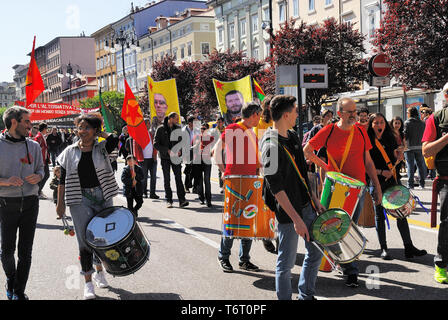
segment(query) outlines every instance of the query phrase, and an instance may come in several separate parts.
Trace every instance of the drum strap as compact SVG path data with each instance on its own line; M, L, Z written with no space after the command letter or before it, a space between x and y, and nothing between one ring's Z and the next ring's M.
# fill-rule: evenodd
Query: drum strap
M355 128L352 126L345 148L341 162L340 167L338 166L336 162L327 149L327 154L328 158L331 162L336 171L341 173L343 168L349 153L353 139L354 133Z
M375 143L377 148L378 148L382 155L389 169L392 173L394 177L395 181L397 181L395 166L393 166L391 161L386 152L384 148L381 144L377 138L375 138Z
M275 141L275 143L279 146L281 145L282 147L285 151L287 156L294 168L299 177L306 189L309 197L310 197L310 201L313 208L317 213L318 211L315 205L310 191L305 179L304 178L299 169L292 154L288 151L289 150L279 143L279 141L272 137L266 139L267 140L271 139L269 140Z

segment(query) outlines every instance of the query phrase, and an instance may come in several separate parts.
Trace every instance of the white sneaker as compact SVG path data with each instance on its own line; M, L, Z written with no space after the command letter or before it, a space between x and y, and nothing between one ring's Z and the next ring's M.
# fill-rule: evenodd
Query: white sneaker
M98 288L105 288L109 287L109 285L106 279L103 271L99 272L95 272L92 276L92 279L95 283Z
M96 297L93 284L92 282L87 282L86 284L85 282L84 293L84 299L87 300L95 299Z

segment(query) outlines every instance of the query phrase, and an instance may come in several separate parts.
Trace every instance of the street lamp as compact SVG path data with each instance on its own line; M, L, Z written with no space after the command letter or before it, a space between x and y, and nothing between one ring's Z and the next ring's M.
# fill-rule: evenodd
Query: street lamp
M140 45L134 29L132 32L125 33L121 27L119 31L114 33L111 38L110 45L108 40L106 40L104 50L113 54L117 52L116 51L121 49L122 66L123 70L123 76L126 80L125 66L125 62L124 57L125 53L130 53L133 49L137 52L141 51Z
M72 65L69 61L69 65L65 65L65 70L66 72L64 74L63 67L62 65L61 68L60 67L58 74L57 73L58 78L62 79L65 77L69 78L69 93L70 105L72 105L72 96L71 92L72 86L72 79L76 78L75 77L75 76L79 78L82 76L81 68L77 65L75 64L76 68L77 66L76 72L74 75L74 70Z

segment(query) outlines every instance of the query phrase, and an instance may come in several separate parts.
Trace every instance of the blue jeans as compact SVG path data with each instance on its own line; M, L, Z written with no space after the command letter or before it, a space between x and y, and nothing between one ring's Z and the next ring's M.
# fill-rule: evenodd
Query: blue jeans
M437 254L434 258L434 264L441 268L446 268L448 265L448 181L439 180L437 186L437 190L439 191L440 203L440 220L438 236Z
M150 174L150 186L149 191L150 189L150 195L155 195L156 188L157 170L157 161L152 158L145 158L144 161L139 163L143 171L143 180L142 184L143 190L143 194L146 195L148 194L148 190L147 186L148 182L148 177Z
M103 198L102 190L99 186L95 188L83 188L82 203L70 206L70 211L75 229L75 233L77 237L79 248L79 252L82 271L81 272L82 275L89 275L94 272L93 265L101 265L100 261L96 256L91 248L87 244L85 240L86 238L85 231L86 233L86 228L91 219L100 211L108 207L113 206L113 200L111 199L101 202ZM101 203L91 200L93 199L99 200ZM88 194L88 197L84 196Z
M228 260L231 254L231 247L232 249L234 239L232 238L222 237L221 240L220 248L218 254L219 259ZM241 241L239 253L239 261L242 262L248 262L250 259L249 251L250 251L252 243L252 240L248 239L241 239Z
M416 164L418 169L420 180L420 186L425 187L425 179L427 174L426 171L426 167L423 156L421 150L411 150L409 151L405 151L404 154L406 162L407 169L408 183L407 188L414 188L414 175L415 173L414 168L414 164Z
M278 224L278 237L279 241L278 254L276 268L276 292L279 300L291 300L292 294L291 275L291 271L295 264L299 237L294 228L294 223L288 223L284 224ZM305 241L306 252L301 271L298 286L299 299L304 300L311 300L315 294L315 285L320 264L322 257L322 253L313 243ZM309 204L302 211L302 218L306 226L311 230L311 226L317 215Z
M16 294L23 294L27 283L31 266L32 256L32 251L39 208L39 200L37 196L30 196L22 198L0 198L0 231L1 249L0 253L2 265L8 282ZM17 233L19 234L17 255L18 259L16 267L14 254L16 250Z

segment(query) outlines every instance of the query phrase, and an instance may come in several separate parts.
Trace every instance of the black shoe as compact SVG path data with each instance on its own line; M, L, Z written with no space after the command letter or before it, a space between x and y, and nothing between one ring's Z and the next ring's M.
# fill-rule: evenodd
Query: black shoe
M208 208L212 208L213 207L211 202L207 202L207 206Z
M143 194L143 198L148 198L148 196L145 192L145 194Z
M259 267L253 264L249 261L245 261L247 262L239 262L239 268L244 270L251 271L258 271L259 269Z
M21 294L17 294L15 293L12 298L12 300L29 300L28 296L27 295L23 293Z
M275 247L273 243L271 242L273 241L267 240L263 240L263 244L265 249L269 252L275 254L279 253L277 252Z
M359 287L358 279L356 274L351 274L353 275L348 275L345 285L348 287L356 288Z
M185 200L184 201L180 203L179 207L181 208L185 207L189 205L189 202Z
M420 250L416 248L412 245L408 245L410 246L405 246L405 258L407 259L411 259L411 258L423 256L427 254L427 251L425 250Z
M224 272L228 273L232 273L233 272L233 268L228 259L226 259L218 258L218 261L223 271Z
M382 249L381 256L382 259L385 260L393 260L393 259L389 254L387 250L388 249Z
M200 204L203 205L205 204L205 200L204 199L200 199L199 197Z
M160 197L159 196L155 194L152 194L148 197L151 199L160 199Z

